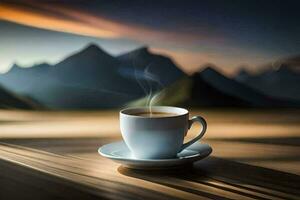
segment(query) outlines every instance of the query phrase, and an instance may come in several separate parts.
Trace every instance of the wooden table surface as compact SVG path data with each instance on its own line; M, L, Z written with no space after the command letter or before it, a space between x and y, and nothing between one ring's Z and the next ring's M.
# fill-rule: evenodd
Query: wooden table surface
M163 199L300 199L300 167L299 112L289 112L277 114L272 112L255 113L258 112L241 112L237 118L236 113L204 111L195 114L200 113L206 117L209 127L207 135L202 142L210 144L213 148L213 155L184 168L175 170L153 171L133 170L127 169L97 154L97 147L121 139L118 129L118 120L116 112L98 113L36 113L3 111L0 115L0 137L2 133L0 145L0 199ZM196 132L196 128L191 131Z

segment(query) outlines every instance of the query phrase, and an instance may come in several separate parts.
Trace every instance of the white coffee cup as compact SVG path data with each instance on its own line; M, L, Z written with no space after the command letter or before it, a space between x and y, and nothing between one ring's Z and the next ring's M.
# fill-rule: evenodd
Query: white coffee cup
M145 107L124 109L120 111L120 127L123 139L135 158L144 159L159 159L174 158L177 154L203 137L207 127L206 121L200 116L195 116L190 119L188 110L176 107L160 106L156 106L151 108L152 112L172 113L172 116L152 117L139 116L138 113L149 112L149 108ZM198 136L186 143L183 143L188 130L194 122L198 122L202 124L202 129Z

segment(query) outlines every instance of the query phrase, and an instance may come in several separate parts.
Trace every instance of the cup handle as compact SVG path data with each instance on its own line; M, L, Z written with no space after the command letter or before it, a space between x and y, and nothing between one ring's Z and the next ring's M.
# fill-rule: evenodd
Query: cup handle
M189 130L194 122L198 122L202 125L202 129L198 136L186 143L182 145L180 152L181 151L183 150L197 141L202 138L205 133L207 128L207 124L204 118L200 116L195 116L193 117L188 121L189 125L188 124L188 128Z

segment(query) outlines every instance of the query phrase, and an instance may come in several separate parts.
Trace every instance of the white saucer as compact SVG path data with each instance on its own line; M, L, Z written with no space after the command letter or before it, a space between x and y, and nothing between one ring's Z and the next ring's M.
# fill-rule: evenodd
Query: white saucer
M207 144L195 143L184 150L177 155L177 158L167 159L137 159L132 156L130 151L124 142L120 140L120 142L111 143L103 146L98 149L99 154L105 157L113 160L119 163L128 168L139 169L159 169L177 167L191 163L204 158L208 156L212 152L212 148Z

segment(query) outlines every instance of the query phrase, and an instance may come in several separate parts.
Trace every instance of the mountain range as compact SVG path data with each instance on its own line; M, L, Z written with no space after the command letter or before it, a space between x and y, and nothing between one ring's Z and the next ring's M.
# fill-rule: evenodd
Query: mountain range
M190 76L186 74L168 57L152 53L146 46L118 56L112 56L96 45L92 43L83 49L71 55L54 65L43 63L26 68L14 64L11 69L5 74L0 75L0 84L14 96L30 97L32 101L51 109L97 109L116 108L131 105L146 105L148 97L155 94L163 93L156 103L162 105L201 106L224 107L228 106L237 107L299 107L300 96L298 100L299 91L296 86L299 81L299 76L298 72L290 69L291 63L283 65L277 70L269 69L260 74L251 74L242 69L234 78L230 78L217 71L215 66L207 65L204 69Z
M200 106L220 106L245 107L243 106L252 107L262 107L285 106L292 105L292 103L281 100L275 98L271 98L265 95L246 85L240 83L223 75L212 67L209 66L202 71L194 74L193 77L194 83L192 88L191 97L191 105ZM204 94L207 98L202 98Z
M82 50L68 57L55 65L51 65L44 63L33 66L29 68L23 68L15 64L6 74L0 75L0 83L9 90L17 94L25 96L29 96L49 108L54 109L74 109L111 108L123 106L126 103L166 87L185 75L169 58L159 55L153 54L145 47L136 50L129 53L114 57L95 45L91 44Z
M27 109L31 110L33 109L42 108L37 104L24 97L21 97L12 93L4 88L0 86L0 108L3 109Z
M207 65L203 70L196 73L189 77L186 77L154 95L158 96L152 105L179 105L185 107L252 107L263 108L286 107L300 107L300 102L272 97L264 94L234 79L226 77L215 69L215 66ZM127 106L138 106L147 105L147 98L143 98L132 102Z
M300 65L300 59L296 66L294 61L292 66L292 62L287 62L281 63L279 67L274 70L271 66L260 72L255 74L251 74L244 69L241 69L235 78L238 81L254 89L271 97L295 101L300 101L300 71L297 69Z

